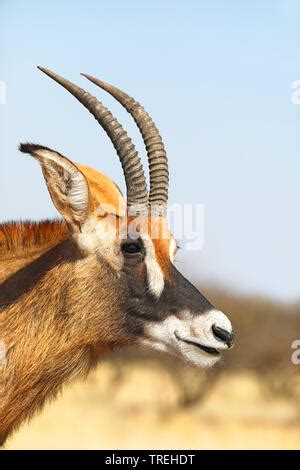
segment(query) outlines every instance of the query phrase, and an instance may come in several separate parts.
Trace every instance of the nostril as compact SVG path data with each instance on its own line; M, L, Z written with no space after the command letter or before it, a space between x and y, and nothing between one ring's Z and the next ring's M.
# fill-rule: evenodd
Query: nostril
M233 345L234 339L235 336L233 331L230 331L230 332L222 328L215 325L213 325L212 328L213 333L216 338L226 343L228 347L231 347Z

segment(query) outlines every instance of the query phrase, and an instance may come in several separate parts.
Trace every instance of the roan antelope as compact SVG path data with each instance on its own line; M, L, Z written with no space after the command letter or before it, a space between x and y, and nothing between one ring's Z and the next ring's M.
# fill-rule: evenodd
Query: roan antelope
M2 443L19 424L43 406L46 399L54 396L65 382L88 373L98 362L102 354L114 348L131 344L140 344L173 354L196 366L207 367L217 363L222 351L232 346L234 336L230 321L223 313L214 308L208 300L180 274L173 264L177 244L167 228L166 216L168 195L168 163L163 143L155 124L140 104L117 88L86 75L87 78L116 98L133 117L141 133L147 150L150 175L150 190L148 194L144 172L139 156L131 140L117 120L103 104L87 92L45 68L40 69L76 97L90 112L109 136L116 150L123 168L127 191L126 205L118 188L109 178L90 168L76 164L56 151L40 145L20 144L20 150L33 156L40 164L52 201L64 220L0 224L0 338L5 354L0 365L0 439Z

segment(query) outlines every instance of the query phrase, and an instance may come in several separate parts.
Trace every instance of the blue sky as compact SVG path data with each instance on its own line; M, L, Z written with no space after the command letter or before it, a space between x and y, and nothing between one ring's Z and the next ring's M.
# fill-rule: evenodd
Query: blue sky
M19 141L29 140L55 148L76 161L93 166L111 176L124 189L121 169L111 143L89 115L71 96L36 69L36 65L44 65L77 83L95 94L116 114L137 144L145 162L143 144L132 120L113 99L87 82L79 73L83 72L93 74L122 88L137 98L153 116L165 141L169 156L171 177L170 202L205 204L205 242L202 251L179 254L179 268L194 279L207 280L245 292L292 300L299 298L300 260L299 182L300 172L300 106L291 103L292 82L300 78L300 2L276 1L123 1L70 1L0 0L0 79L6 83L6 104L0 105L0 220L27 218L35 219L56 216L37 163L16 151Z

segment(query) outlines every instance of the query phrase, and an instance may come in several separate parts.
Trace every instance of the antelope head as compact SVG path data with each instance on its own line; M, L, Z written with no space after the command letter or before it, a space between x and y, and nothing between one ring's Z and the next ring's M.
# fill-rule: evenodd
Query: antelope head
M166 220L169 177L167 155L160 135L152 119L140 104L120 90L91 76L85 75L90 81L110 93L133 117L141 133L147 150L150 176L150 190L148 194L144 172L139 156L131 140L118 121L100 101L82 89L47 69L39 68L46 74L61 85L89 110L111 139L121 162L126 182L127 196L126 205L115 185L108 180L92 179L90 170L73 162L59 153L46 147L30 144L20 144L21 151L29 153L39 160L53 203L65 220L69 230L69 236L78 252L78 276L82 278L81 291L86 300L77 315L83 314L86 319L94 322L95 339L104 339L110 344L140 344L173 354L196 366L210 367L220 359L221 353L232 346L234 334L230 321L225 314L215 308L176 268L173 263L177 247ZM106 194L106 198L95 196L97 188Z

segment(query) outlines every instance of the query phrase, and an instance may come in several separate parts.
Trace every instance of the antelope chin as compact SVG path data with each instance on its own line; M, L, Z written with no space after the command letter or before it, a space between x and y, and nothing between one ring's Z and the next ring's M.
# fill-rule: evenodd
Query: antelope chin
M144 332L144 337L139 341L144 345L160 351L165 352L178 357L190 364L198 367L207 368L212 366L220 360L222 351L228 350L229 346L214 336L212 329L212 325L218 325L229 331L233 330L228 319L222 312L212 309L200 315L192 315L189 311L181 312L180 317L171 315L161 322L148 324Z
M178 350L176 355L182 358L188 363L192 365L204 368L211 367L220 360L221 356L221 352L216 348L207 344L202 344L196 339L198 338L193 339L189 338L187 339L180 337L175 331L175 336L178 342Z
M167 353L178 358L191 365L202 368L207 368L211 367L219 361L221 357L221 352L216 348L196 342L198 340L192 341L183 339L177 336L175 331L174 335L174 339L171 344L166 344L162 342L148 339L143 339L139 342L143 345L159 351Z

